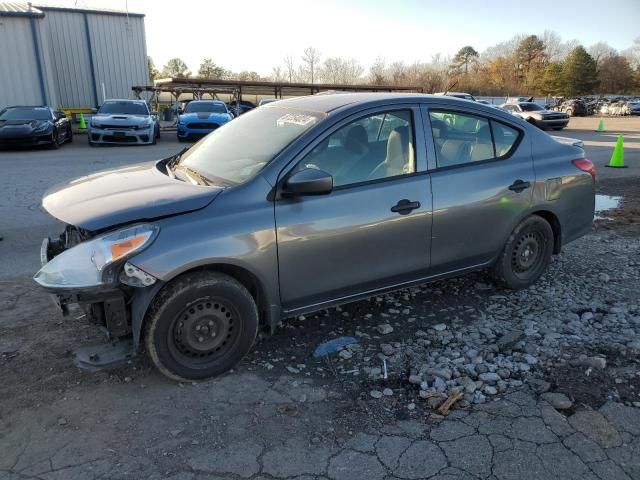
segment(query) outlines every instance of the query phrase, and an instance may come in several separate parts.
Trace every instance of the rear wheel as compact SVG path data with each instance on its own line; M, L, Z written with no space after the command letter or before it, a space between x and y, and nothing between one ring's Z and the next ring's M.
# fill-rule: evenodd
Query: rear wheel
M521 222L515 229L509 238L494 268L494 274L497 280L508 288L515 289L525 288L535 283L548 267L553 250L554 236L552 228L546 220L537 215L532 215Z
M164 375L176 380L200 380L222 374L237 364L251 348L256 337L258 328L258 312L254 299L244 286L233 278L223 274L206 272L199 272L185 275L165 287L154 301L146 317L145 336L146 351L154 364Z

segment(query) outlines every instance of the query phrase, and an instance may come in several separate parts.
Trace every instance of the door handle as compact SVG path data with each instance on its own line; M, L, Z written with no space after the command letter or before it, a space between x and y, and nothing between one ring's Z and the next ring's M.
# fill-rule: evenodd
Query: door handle
M407 199L401 199L395 206L391 207L391 211L403 215L409 214L414 209L420 208L421 204L417 201L411 201Z
M530 187L531 185L529 181L516 180L516 181L507 188L512 191L518 193Z

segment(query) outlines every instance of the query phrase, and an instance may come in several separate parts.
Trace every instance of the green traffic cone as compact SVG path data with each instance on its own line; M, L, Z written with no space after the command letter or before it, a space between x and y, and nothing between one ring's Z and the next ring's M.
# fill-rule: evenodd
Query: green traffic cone
M605 120L601 119L600 120L597 127L596 132L604 132L604 121Z
M84 118L83 113L80 113L80 119L79 123L80 125L80 129L85 129L87 128L86 123Z
M616 145L614 148L611 159L607 167L616 168L625 168L628 167L624 165L624 157L623 136L619 135Z

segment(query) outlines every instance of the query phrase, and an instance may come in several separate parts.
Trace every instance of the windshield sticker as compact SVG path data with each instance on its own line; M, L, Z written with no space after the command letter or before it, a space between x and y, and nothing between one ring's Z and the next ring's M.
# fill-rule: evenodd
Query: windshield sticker
M282 127L286 125L293 125L306 126L315 123L318 119L314 116L298 113L288 113L278 118L276 123L278 127Z

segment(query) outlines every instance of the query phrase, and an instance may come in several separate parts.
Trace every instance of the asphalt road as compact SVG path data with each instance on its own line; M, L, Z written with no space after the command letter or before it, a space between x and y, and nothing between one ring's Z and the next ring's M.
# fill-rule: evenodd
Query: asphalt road
M57 150L26 150L0 151L0 234L4 239L0 244L0 279L8 279L35 273L39 266L39 247L43 237L59 234L61 225L42 210L40 203L43 193L56 184L100 170L168 157L185 147L176 140L173 133L166 133L156 146L123 146L92 148L87 145L85 136L77 135L73 144L68 144ZM598 179L636 175L640 175L640 117L630 118L605 118L605 133L594 133L598 121L596 117L572 118L568 128L555 134L584 140L587 156L598 165ZM629 169L611 169L603 167L608 163L617 138L621 132L625 138L625 159Z

